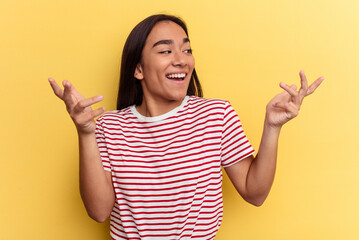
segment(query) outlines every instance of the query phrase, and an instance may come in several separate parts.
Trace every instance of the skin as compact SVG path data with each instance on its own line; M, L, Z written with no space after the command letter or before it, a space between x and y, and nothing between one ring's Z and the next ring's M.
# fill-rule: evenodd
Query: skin
M79 145L79 170L80 190L81 196L88 214L90 217L99 222L103 222L110 216L115 200L115 196L110 172L104 171L99 151L96 140L95 131L96 126L95 123L94 118L104 113L105 109L103 108L93 110L90 106L103 100L101 95L85 99L74 87L71 83L65 80L63 83L64 90L61 89L54 79L48 78L49 82L56 96L61 99L65 103L67 111L75 124L78 133Z
M183 29L178 25L170 21L163 21L156 24L151 31L146 41L142 54L141 62L137 66L134 76L141 81L141 85L144 93L142 104L136 108L143 116L157 116L165 113L180 105L183 99L186 95L192 72L194 68L194 58L192 54L189 40ZM183 81L179 81L168 78L165 76L172 73L185 73L186 75Z
M263 132L259 149L256 157L252 156L248 157L229 167L225 168L226 172L239 194L248 202L256 206L261 206L267 197L271 188L274 179L277 157L278 139L282 126L290 120L296 117L298 114L304 98L313 93L325 78L320 77L309 86L305 75L304 71L300 71L301 87L298 91L295 85L289 86L284 83L280 83L280 87L285 90L276 96L267 104Z
M141 81L144 93L142 104L136 107L142 115L151 117L161 115L180 105L186 94L191 74L194 68L194 59L190 50L190 43L186 40L187 36L181 27L172 22L164 21L155 25L148 37L142 54L142 58L135 71L134 76ZM273 98L266 107L266 114L261 142L257 155L248 157L229 167L225 168L226 172L239 194L248 202L256 206L262 205L270 190L274 179L277 157L278 140L281 129L284 124L298 115L303 99L314 92L324 79L320 77L309 86L304 72L300 71L301 86L298 91L295 85L290 86L284 83L280 83L280 87L285 90ZM56 96L62 100L77 129L79 139L80 165L80 192L87 211L90 217L99 222L103 222L110 216L115 200L115 196L110 172L104 171L96 141L95 132L95 123L94 119L104 113L106 109L102 108L93 110L90 106L103 100L101 95L90 98L84 98L69 81L63 81L63 91L53 78L49 78L50 84ZM187 73L186 77L180 81L166 78L169 73Z

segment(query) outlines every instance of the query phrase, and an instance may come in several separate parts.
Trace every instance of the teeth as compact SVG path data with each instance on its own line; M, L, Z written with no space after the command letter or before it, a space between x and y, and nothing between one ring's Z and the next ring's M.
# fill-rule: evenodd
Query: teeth
M187 75L185 73L181 73L179 74L170 74L166 76L169 78L183 78Z

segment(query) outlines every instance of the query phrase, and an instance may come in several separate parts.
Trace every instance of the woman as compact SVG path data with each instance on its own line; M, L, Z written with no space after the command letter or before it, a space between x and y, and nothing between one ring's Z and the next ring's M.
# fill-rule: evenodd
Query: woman
M259 207L266 198L270 190L275 174L278 139L281 128L285 123L297 115L304 97L314 92L324 78L318 78L309 88L304 73L300 71L301 87L297 92L295 86L279 84L285 91L273 98L267 105L263 134L258 153L254 158L254 151L244 133L237 115L227 101L201 98L202 92L194 67L194 62L186 26L179 18L166 15L153 15L144 20L133 29L127 40L123 51L118 102L118 110L105 113L104 107L92 111L91 105L102 101L103 97L83 98L68 81L63 81L64 91L59 87L53 79L49 79L55 94L64 101L78 131L80 155L80 192L89 216L102 223L111 215L111 235L113 239L214 239L222 220L222 182L221 167L223 167L240 195L248 202ZM95 124L94 118L102 115Z

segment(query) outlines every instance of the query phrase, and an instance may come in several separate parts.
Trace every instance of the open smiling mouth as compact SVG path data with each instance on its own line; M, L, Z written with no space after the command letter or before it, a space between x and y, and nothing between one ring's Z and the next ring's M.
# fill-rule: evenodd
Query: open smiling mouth
M188 75L185 73L176 73L174 74L167 74L166 76L168 79L180 81L184 80L184 78Z

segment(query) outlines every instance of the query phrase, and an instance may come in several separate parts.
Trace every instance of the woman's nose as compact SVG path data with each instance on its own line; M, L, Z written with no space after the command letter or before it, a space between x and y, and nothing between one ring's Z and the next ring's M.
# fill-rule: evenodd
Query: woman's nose
M178 66L185 66L186 64L186 60L183 52L181 51L176 51L175 53L174 51L173 58L173 65Z

